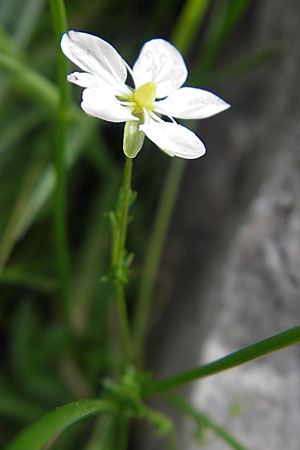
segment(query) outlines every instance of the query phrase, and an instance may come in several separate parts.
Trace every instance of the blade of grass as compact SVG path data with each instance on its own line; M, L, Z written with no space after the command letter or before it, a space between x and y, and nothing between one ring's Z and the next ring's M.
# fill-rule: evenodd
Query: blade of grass
M56 137L54 153L55 171L54 219L55 245L55 255L60 285L60 296L62 304L62 308L67 318L69 305L70 273L69 275L70 255L67 234L67 202L66 195L67 185L65 159L68 118L68 111L71 102L70 91L70 87L66 79L67 74L70 72L68 59L64 57L60 47L60 42L62 34L68 29L65 8L63 0L50 0L52 18L56 40L57 59L58 71L59 102L56 132Z
M154 382L146 386L143 392L143 396L147 396L186 384L190 382L195 381L208 376L213 375L249 362L273 352L277 351L300 342L300 325L273 336L241 349L222 358L194 369L171 377L166 379Z
M246 10L252 0L230 0L226 6L224 2L215 2L214 10L208 31L205 45L195 72L199 76L207 71L219 55L220 51L226 40Z
M0 143L0 158L2 157L8 147L15 146L18 140L26 133L33 129L39 122L41 118L41 113L38 111L28 111L30 112L22 113L19 117L15 117L15 120L5 124L0 131L1 138ZM0 176L2 168L0 165Z
M83 400L65 405L55 409L43 416L42 418L26 429L20 434L9 444L5 448L5 450L23 450L27 449L34 450L42 450L42 449L52 437L74 423L87 417L99 413L114 413L115 409L112 404L106 401L95 399L90 400Z
M13 39L16 44L21 48L25 48L28 44L32 36L35 29L36 24L38 21L44 4L44 0L28 0L23 3L23 8L22 12L17 16L21 18L19 19L13 35Z
M231 80L262 65L275 58L280 56L283 49L280 45L272 47L263 49L263 50L251 55L246 57L241 60L227 66L217 71L208 72L204 80L206 86L210 84L214 84L225 80Z
M33 168L28 168L28 174L24 178L24 184L20 192L19 198L16 201L8 225L7 223L5 234L0 243L0 268L5 265L17 241L26 233L41 210L45 205L54 189L55 183L55 175L53 167L49 163L38 178L33 184L31 172ZM89 139L94 127L94 121L87 118L82 123L80 127L74 127L68 141L66 156L66 161L68 168L72 167L78 156L81 149ZM105 152L104 147L101 146L100 150Z
M107 244L106 239L104 239L106 229L108 225L107 220L104 215L109 209L116 196L119 186L119 177L112 175L111 179L104 182L104 188L100 188L99 192L96 196L93 213L87 230L87 234L82 247L82 251L79 260L80 261L76 276L72 286L72 306L70 312L70 322L72 327L78 335L83 335L90 321L90 310L93 296L95 289L99 282L101 266L104 267L105 252Z
M184 168L184 160L176 159L171 162L159 204L152 232L148 244L139 287L138 296L133 323L133 341L135 344L135 359L140 366L143 361L143 356L145 341L148 329L148 322L155 282L159 268L163 249L171 217L175 203L180 183Z
M0 272L0 284L10 284L14 285L23 286L35 290L47 292L55 292L58 287L57 281L53 278L43 276L25 272L21 269L13 268L9 268Z
M21 215L22 216L32 192L37 181L44 162L39 159L31 163L25 172L22 182L20 192L16 200L3 233L0 244L0 273L4 267L11 253L13 247L21 235L18 229L18 223ZM37 140L37 146L42 143L43 137Z
M58 94L57 90L53 84L41 75L31 69L26 65L18 60L13 56L4 53L0 53L0 66L8 70L19 79L17 87L23 89L29 94L30 98L35 98L44 103L49 107L56 109L58 105Z
M57 349L53 358L54 348L58 349L59 343L63 342L59 335L54 345L48 330L43 330L39 323L37 309L33 302L28 301L24 296L15 312L13 319L10 325L10 364L12 377L17 384L18 388L27 393L32 398L39 399L43 402L47 402L52 405L62 401L67 401L69 395L64 384L56 372L55 364L49 364L50 358L52 362L56 361L58 354Z
M15 11L16 10L17 0L2 0L0 4L0 21L1 25L6 24L9 20L14 10Z
M0 49L5 53L13 55L19 55L19 49L22 48L22 49L26 48L35 30L36 24L40 17L40 15L44 1L42 0L30 0L26 2L21 1L18 2L2 0L1 5L0 16L1 26L8 25L8 22L12 22L11 31L10 35L14 36L14 43L13 44L11 38L7 38L4 30L0 28ZM4 100L7 95L11 83L9 77L2 73L0 87L0 104L4 104Z
M185 2L185 3L181 14L174 30L173 31L172 39L175 45L182 53L186 55L192 44L194 42L195 36L202 22L208 7L212 0L189 0Z

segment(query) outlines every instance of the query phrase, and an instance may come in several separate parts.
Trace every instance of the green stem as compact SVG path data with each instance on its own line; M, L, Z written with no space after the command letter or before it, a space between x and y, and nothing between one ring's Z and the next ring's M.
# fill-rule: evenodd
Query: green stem
M133 324L133 341L135 344L135 356L137 363L141 365L143 357L145 341L147 336L148 328L148 321L151 305L151 301L163 249L170 220L175 203L184 167L184 160L176 159L171 163L162 194L158 208L151 236L149 241L140 283L138 297Z
M132 353L131 340L130 332L129 323L126 304L125 293L124 287L122 283L118 281L115 281L115 284L117 296L117 300L119 316L120 323L122 336L123 354L123 362L125 368L130 362Z
M120 412L120 414L118 422L118 435L116 441L116 446L117 450L127 450L128 446L129 428L129 420L125 413Z
M106 416L99 416L95 427L94 434L90 440L85 450L101 450L99 449L112 450L116 448L114 444L116 432L115 432L117 417L110 415Z
M117 264L123 262L124 256L126 239L128 222L128 215L130 199L131 189L132 164L132 158L126 157L124 173L123 192L121 209L120 226L119 243L117 255Z
M128 221L128 214L130 203L132 168L132 159L127 157L126 158L124 172L124 176L123 185L121 193L121 202L119 210L117 213L117 230L115 230L113 238L113 245L112 270L116 272L126 270L125 263L125 249ZM118 307L121 328L123 345L123 357L125 366L130 362L132 353L130 331L126 303L124 285L124 280L116 278L114 283L116 288Z
M55 228L55 244L58 273L60 285L60 294L65 313L67 313L69 292L69 252L67 240L67 225L66 218L67 214L66 193L66 179L65 156L67 126L70 101L70 90L66 78L69 66L67 60L62 53L60 47L60 40L63 32L68 29L64 4L63 0L50 0L53 24L55 33L57 50L58 68L59 101L56 136L55 153L54 157L55 161L56 176L54 220Z
M204 365L180 374L170 377L166 379L151 383L144 387L143 395L146 396L183 385L190 382L212 375L216 374L221 372L254 360L261 357L294 344L300 342L300 326L295 327L263 340L239 350L213 362Z
M167 392L163 396L172 404L183 413L192 418L200 425L210 429L225 442L235 450L246 450L246 448L237 442L235 438L226 430L213 422L210 419L207 415L202 413L197 410L180 396L176 394Z

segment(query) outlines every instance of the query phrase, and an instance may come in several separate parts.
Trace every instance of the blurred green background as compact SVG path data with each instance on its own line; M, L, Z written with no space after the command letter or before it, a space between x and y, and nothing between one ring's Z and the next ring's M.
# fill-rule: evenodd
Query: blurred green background
M59 299L53 225L53 193L55 178L53 165L57 111L57 72L55 39L49 3L43 0L0 0L0 185L0 274L1 290L0 314L1 352L0 391L0 446L7 442L16 432L46 411L66 402L99 394L102 377L118 369L118 332L114 317L113 292L108 283L100 282L100 277L107 274L109 263L109 223L105 214L114 207L121 182L124 157L121 149L123 126L104 122L86 117L80 109L80 88L72 87L73 102L68 129L66 150L68 173L67 193L68 213L67 219L71 274L71 302L63 306ZM239 75L250 67L237 64L229 70L218 60L226 46L226 41L253 2L243 0L195 1L167 0L163 1L76 0L65 2L69 28L97 35L111 43L131 66L134 62L143 43L154 36L168 39L183 52L189 71L188 85L221 89L223 78L228 81L228 74ZM139 194L132 211L134 221L129 227L128 246L135 255L132 271L132 280L128 287L129 308L131 309L152 223L171 159L146 141L143 149L134 162L133 186ZM93 419L70 428L56 443L53 448L62 450L88 448L88 435L93 425ZM196 133L198 124L192 124Z

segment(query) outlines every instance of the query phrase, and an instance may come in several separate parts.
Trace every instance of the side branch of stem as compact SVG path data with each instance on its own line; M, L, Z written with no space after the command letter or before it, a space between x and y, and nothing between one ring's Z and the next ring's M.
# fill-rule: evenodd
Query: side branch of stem
M128 215L130 203L132 167L132 159L127 157L126 158L123 185L121 195L121 201L117 223L117 228L114 233L113 236L114 241L112 245L113 249L112 266L112 270L116 272L118 269L125 270L125 258L126 254L125 250L128 221ZM122 336L123 348L123 361L125 366L130 362L132 353L131 344L131 340L129 324L125 295L124 285L124 281L116 279L114 282L116 289L119 316Z

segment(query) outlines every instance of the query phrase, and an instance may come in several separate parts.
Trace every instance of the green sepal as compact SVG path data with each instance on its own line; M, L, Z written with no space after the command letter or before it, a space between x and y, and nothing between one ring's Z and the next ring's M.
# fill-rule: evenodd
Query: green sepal
M124 152L127 157L132 158L136 157L142 146L144 141L145 134L139 130L139 126L141 122L137 120L127 121L124 128L123 147Z

